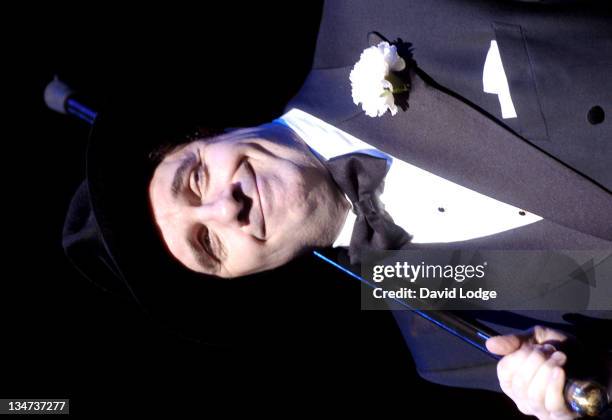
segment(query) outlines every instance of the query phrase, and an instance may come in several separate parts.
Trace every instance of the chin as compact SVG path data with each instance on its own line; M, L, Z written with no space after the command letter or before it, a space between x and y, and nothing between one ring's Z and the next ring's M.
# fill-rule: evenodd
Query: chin
M290 239L286 239L284 247L280 248L273 254L272 253L270 257L266 263L266 269L272 269L277 268L290 262L294 259L299 255L305 253L305 247L299 246L288 246Z

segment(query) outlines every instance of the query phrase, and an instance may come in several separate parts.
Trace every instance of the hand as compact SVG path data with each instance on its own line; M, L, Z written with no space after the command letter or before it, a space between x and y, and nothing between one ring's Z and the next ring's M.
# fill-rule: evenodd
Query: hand
M535 416L541 420L560 420L573 419L579 416L567 408L563 395L563 390L566 378L563 367L568 357L564 353L556 350L554 343L561 343L569 338L559 331L548 328L536 326L534 328L520 335L509 335L492 337L487 340L486 345L488 350L493 353L504 357L498 362L497 369L498 377L502 391L511 398L522 413Z

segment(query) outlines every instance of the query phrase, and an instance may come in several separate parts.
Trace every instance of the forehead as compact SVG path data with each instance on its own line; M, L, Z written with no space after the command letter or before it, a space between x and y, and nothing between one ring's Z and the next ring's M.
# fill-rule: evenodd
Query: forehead
M201 140L196 140L178 145L174 146L170 146L167 151L163 153L163 156L158 163L158 167L181 160L188 154L192 152L193 150Z
M201 271L201 267L197 262L187 240L185 240L185 231L182 221L183 217L182 213L185 207L180 198L175 197L172 192L172 187L177 169L185 163L191 165L192 161L198 162L193 150L198 140L180 146L168 153L156 168L149 185L149 201L155 224L169 252L190 269L196 271Z
M241 129L233 132L225 133L210 137L199 138L189 142L168 147L169 151L162 152L163 156L158 165L158 166L170 164L182 159L188 154L192 153L200 147L222 143L228 145L233 142L249 138L250 129Z
M193 151L193 142L181 146L167 154L157 166L154 171L149 184L149 197L155 214L159 205L168 201L172 201L171 190L172 183L177 169L182 165L189 163L189 160L195 158Z

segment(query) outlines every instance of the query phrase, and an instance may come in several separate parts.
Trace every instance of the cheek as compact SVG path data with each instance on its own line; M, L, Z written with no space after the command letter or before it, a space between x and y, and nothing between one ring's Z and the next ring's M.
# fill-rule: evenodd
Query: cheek
M329 192L326 188L322 178L318 174L308 173L311 171L302 172L293 179L291 184L289 184L289 198L291 205L290 209L294 215L299 221L300 225L304 225L304 221L316 215L324 208L329 198Z
M283 187L284 201L297 211L303 212L307 210L311 210L315 204L313 202L318 200L319 191L317 178L313 176L312 169L292 162L282 161L272 167L270 171L270 176Z
M258 241L240 232L229 232L225 235L223 243L226 250L226 257L224 265L229 272L236 276L240 276L259 269L266 263L266 244Z
M236 277L250 274L275 268L289 262L298 252L293 243L285 238L281 241L269 240L265 242L261 242L241 235L235 235L224 245L228 248L225 266L227 271Z
M239 164L244 155L241 148L226 142L220 142L218 143L213 143L202 148L203 152L202 151L203 160L209 169L209 172L214 179L223 179L232 175Z

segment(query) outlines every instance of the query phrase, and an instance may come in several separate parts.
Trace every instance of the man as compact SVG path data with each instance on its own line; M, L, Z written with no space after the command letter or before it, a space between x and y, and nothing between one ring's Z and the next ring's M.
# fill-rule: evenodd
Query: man
M192 142L178 147L165 156L154 172L149 188L153 216L169 252L180 262L191 270L223 277L234 277L272 268L287 262L298 254L317 247L326 247L338 241L341 226L346 223L349 205L327 170L297 135L286 126L276 122ZM537 327L530 333L489 339L488 348L494 353L507 356L498 364L500 385L506 394L512 397L522 413L546 417L571 418L561 395L566 374L558 368L565 364L566 356L549 343L566 341L569 335L550 328ZM564 248L574 246L584 235L569 236ZM446 233L430 227L427 233L437 236ZM450 242L449 246L461 247L462 243ZM295 110L284 117L289 120Z
M225 277L236 277L275 268L290 261L298 254L317 247L328 247L334 242L351 206L329 175L326 168L308 149L307 145L288 128L279 124L267 124L189 143L168 154L156 168L149 189L154 218L171 255L193 271Z
M391 163L390 172L401 166L403 174L418 167L420 179L437 191L453 191L456 202L444 196L418 194L391 204L382 200L395 220L413 206L439 220L418 234L419 225L410 217L401 227L414 237L400 240L396 247L413 246L454 249L609 249L612 238L611 174L605 163L610 160L610 130L604 116L610 100L602 94L606 90L606 60L597 54L610 46L610 32L605 33L605 16L595 17L575 5L463 4L429 2L425 5L383 5L394 12L380 20L379 6L361 2L331 2L324 10L314 67L305 84L288 108L289 112L271 124L194 141L165 155L154 171L147 190L157 231L170 254L181 264L198 272L230 278L276 267L315 247L350 244L353 221L344 189L338 188L339 175L330 172L334 159L357 150ZM498 364L499 385L486 378L494 378L493 365L469 350L432 355L431 347L462 349L463 344L436 331L409 313L398 313L398 322L424 377L445 384L504 390L523 412L543 418L571 418L560 397L566 356L549 342L565 342L572 332L580 338L602 334L600 328L583 335L580 324L558 314L507 314L482 320L510 335L488 341L489 350L506 357ZM415 59L421 70L412 70L408 108L395 117L367 118L351 101L349 73L372 30L413 43ZM579 29L583 39L577 60L557 74L563 44L543 45L555 38L549 31L560 26L546 20L543 12L554 13ZM92 140L89 192L99 197L114 184L98 163L112 158L95 136L109 138L103 124ZM500 83L480 83L480 78L490 80L484 69L501 59L505 73ZM122 267L113 230L102 227L104 240L116 265ZM485 214L494 214L497 221L478 233L468 229ZM322 137L346 146L333 151L325 150L327 143L315 143ZM547 78L573 76L563 89ZM99 220L120 212L93 209ZM549 325L522 335L517 332L536 324ZM462 216L453 223L444 222L443 216L455 217L455 208ZM460 221L460 228L449 235L449 227ZM423 22L430 22L435 30L423 31ZM574 109L593 102L585 113ZM139 290L138 279L132 279L129 286ZM478 205L465 205L465 200L477 200ZM104 177L104 188L95 178ZM605 314L594 314L593 318L605 318Z

